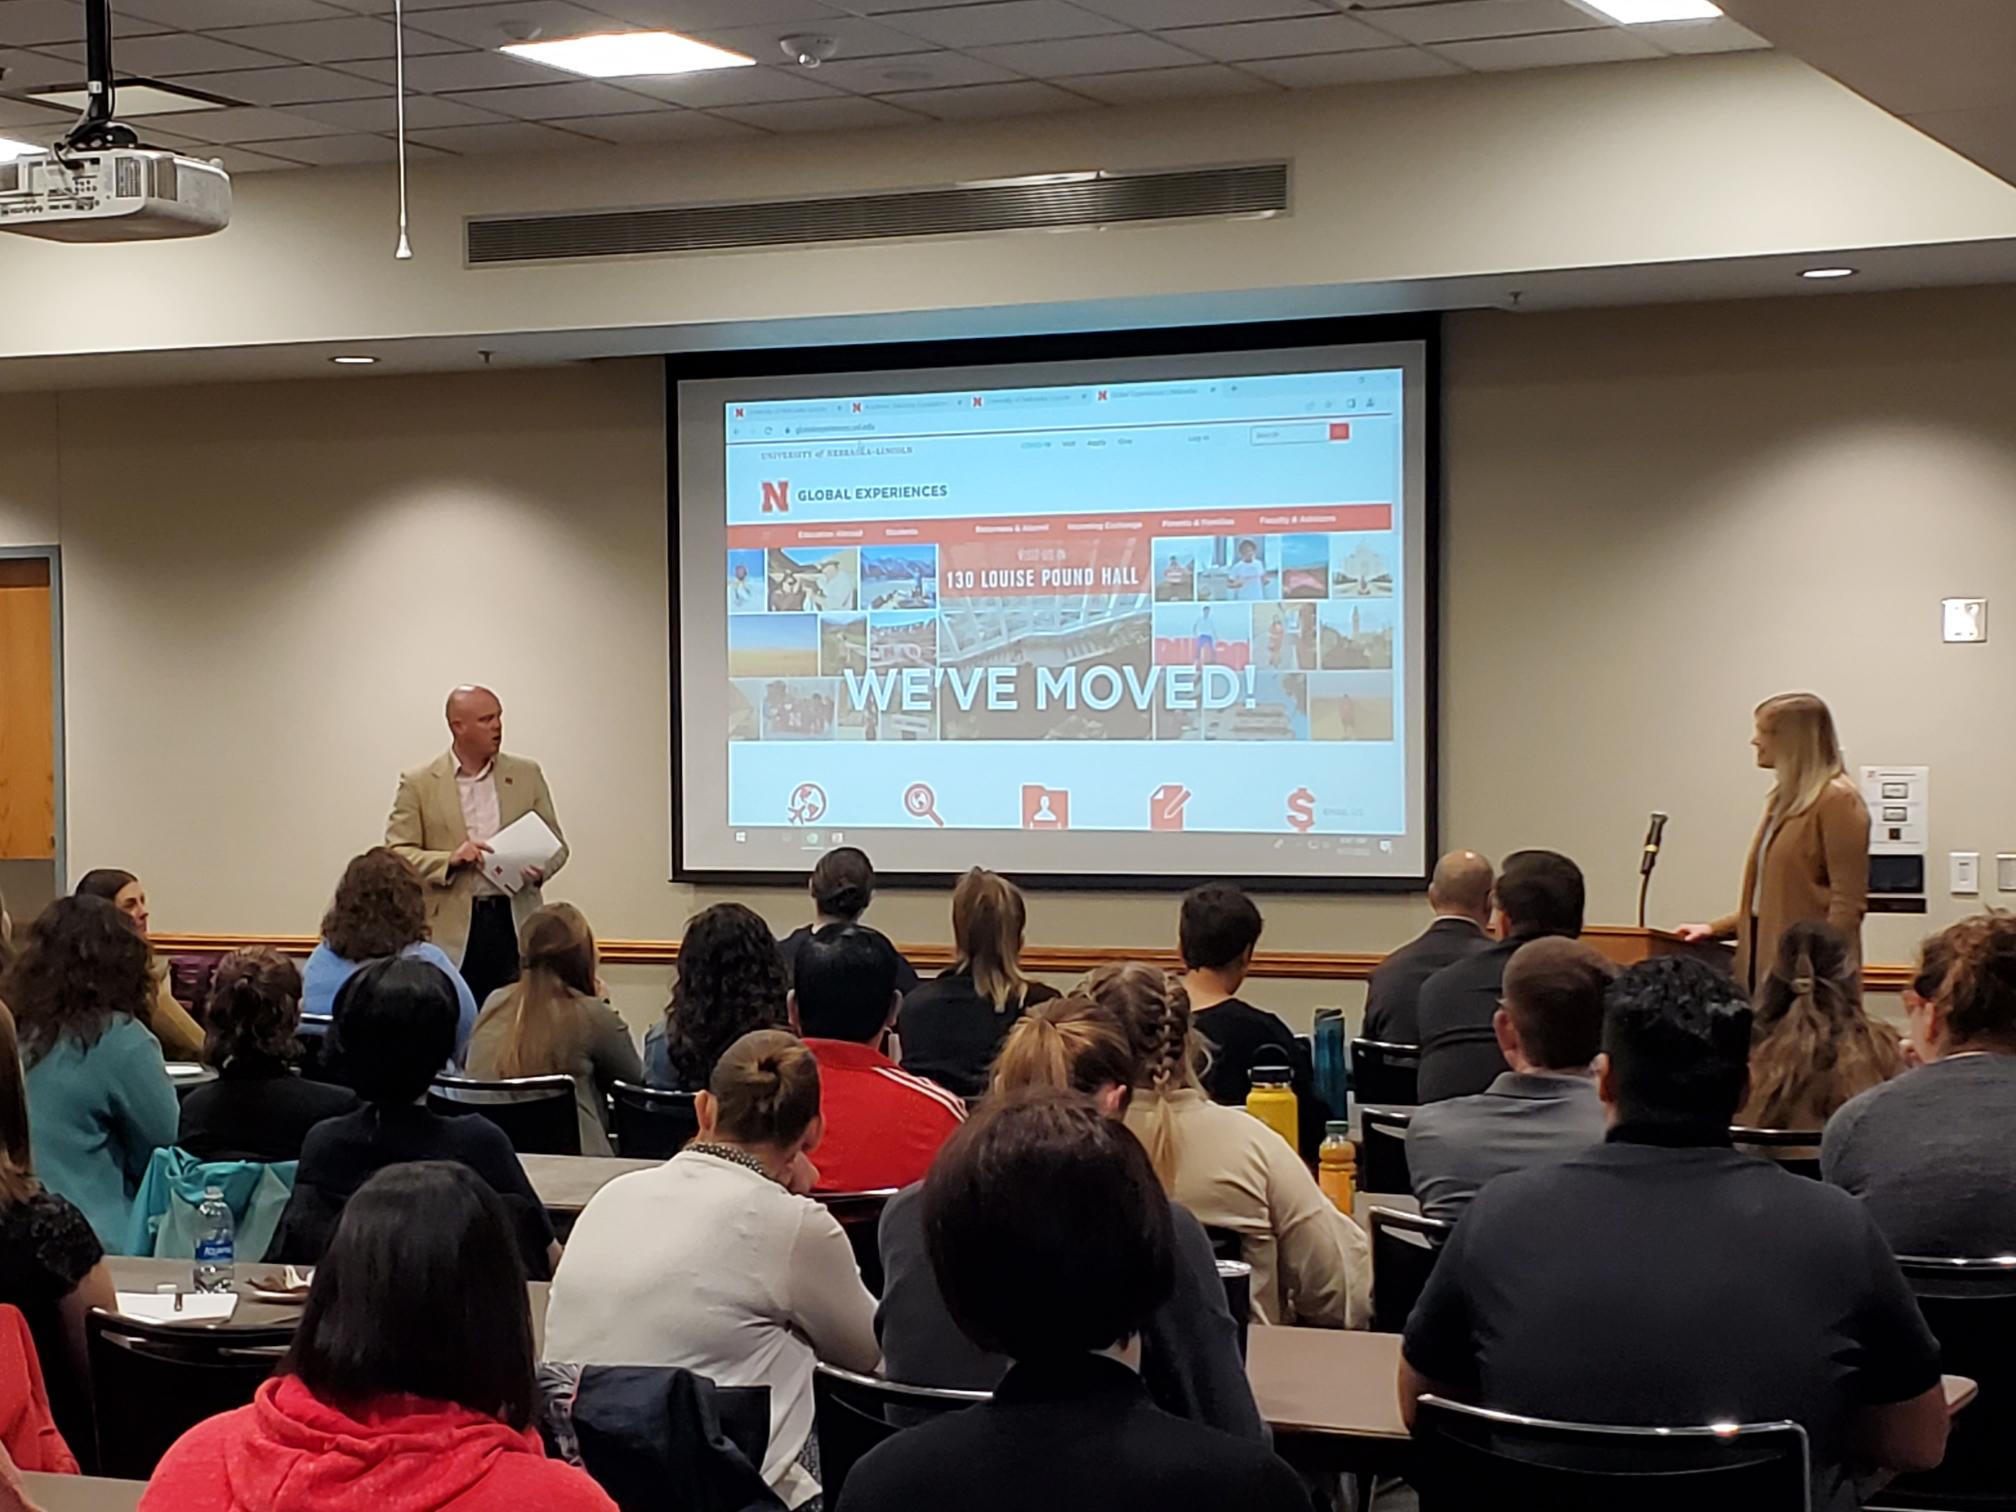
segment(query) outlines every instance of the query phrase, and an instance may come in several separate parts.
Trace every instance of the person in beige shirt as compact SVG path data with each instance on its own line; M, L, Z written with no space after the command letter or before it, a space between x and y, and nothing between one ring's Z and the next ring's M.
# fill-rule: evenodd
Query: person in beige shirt
M1238 1234L1242 1259L1252 1267L1251 1296L1254 1322L1336 1328L1366 1328L1371 1316L1371 1265L1368 1239L1355 1222L1328 1202L1294 1149L1280 1135L1242 1109L1212 1103L1195 1074L1199 1048L1182 982L1145 963L1131 962L1098 968L1077 989L1114 1013L1127 1025L1144 1065L1145 1084L1135 1086L1125 1120L1144 1145L1169 1196L1206 1227Z

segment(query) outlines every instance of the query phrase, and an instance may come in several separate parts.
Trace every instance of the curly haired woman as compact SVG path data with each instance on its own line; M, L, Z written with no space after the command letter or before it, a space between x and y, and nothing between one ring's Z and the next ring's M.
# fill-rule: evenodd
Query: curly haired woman
M678 952L676 982L662 1022L647 1032L644 1049L646 1080L651 1087L688 1092L706 1090L719 1055L748 1032L786 1026L786 996L789 986L777 941L764 920L744 905L722 902L690 918Z

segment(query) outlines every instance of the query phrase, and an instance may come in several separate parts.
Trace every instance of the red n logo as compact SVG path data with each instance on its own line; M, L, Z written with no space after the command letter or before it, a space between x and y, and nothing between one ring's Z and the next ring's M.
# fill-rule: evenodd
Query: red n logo
M790 509L790 485L788 480L773 482L765 481L761 483L762 496L761 505L761 513L787 513Z

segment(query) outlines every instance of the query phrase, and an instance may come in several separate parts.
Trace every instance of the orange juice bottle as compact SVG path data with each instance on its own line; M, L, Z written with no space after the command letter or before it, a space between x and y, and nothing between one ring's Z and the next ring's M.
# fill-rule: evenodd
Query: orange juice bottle
M1331 1121L1326 1124L1325 1137L1319 1149L1318 1166L1319 1187L1339 1211L1347 1215L1352 1214L1355 1200L1356 1166L1356 1149L1349 1135L1349 1121Z

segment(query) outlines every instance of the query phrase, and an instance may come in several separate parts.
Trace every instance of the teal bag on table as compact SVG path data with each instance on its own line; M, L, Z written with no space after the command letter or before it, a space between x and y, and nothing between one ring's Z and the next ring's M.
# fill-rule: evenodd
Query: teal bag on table
M237 1263L262 1261L293 1189L298 1161L265 1164L248 1161L202 1162L185 1150L175 1147L155 1150L130 1212L123 1252L129 1255L193 1259L198 1212L208 1187L219 1188L234 1218L234 1256Z

